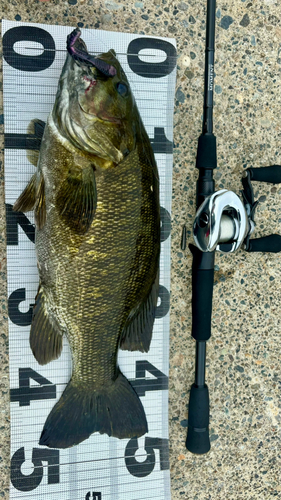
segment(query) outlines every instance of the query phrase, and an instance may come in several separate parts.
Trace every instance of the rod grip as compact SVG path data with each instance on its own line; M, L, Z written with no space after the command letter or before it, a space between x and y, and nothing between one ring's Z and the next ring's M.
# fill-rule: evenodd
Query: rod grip
M281 251L281 235L276 234L272 234L267 236L249 240L249 244L247 250L247 251L252 252L266 252L277 253Z
M250 173L250 179L255 181L266 182L276 184L281 183L281 166L279 165L272 165L272 166L256 168L249 168L248 170Z
M205 454L210 450L209 427L209 397L208 388L206 384L200 388L193 383L190 393L188 423L188 430L186 442L186 448L191 452L197 454Z
M192 276L192 337L198 341L206 341L210 338L211 334L212 301L213 295L214 269L214 252L202 252L196 247L190 244L189 247L193 255Z
M211 133L207 133L199 135L198 143L196 163L196 168L203 169L214 170L217 166L217 158L216 139L215 135Z

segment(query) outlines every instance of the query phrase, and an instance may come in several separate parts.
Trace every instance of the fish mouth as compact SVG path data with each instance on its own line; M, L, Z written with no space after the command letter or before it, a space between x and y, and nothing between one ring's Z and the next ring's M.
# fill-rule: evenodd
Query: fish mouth
M118 118L110 115L105 111L101 112L97 114L93 113L90 113L84 110L83 106L82 106L79 101L79 106L81 110L86 116L86 117L90 117L92 119L94 118L99 120L105 122L111 123L119 125L121 124L121 120Z
M97 80L93 77L89 77L86 75L84 75L83 78L84 81L89 82L89 86L86 88L85 93L86 93L93 87L97 84Z
M76 63L83 65L85 70L85 65L89 67L93 67L97 69L100 74L101 72L100 78L114 77L117 73L116 68L105 61L101 59L91 56L88 52L84 41L80 38L81 32L78 27L67 36L67 50ZM122 122L119 118L109 115L105 109L95 113L95 109L93 109L93 114L84 109L82 104L79 101L79 105L83 113L89 117L93 117L106 122L119 125ZM91 90L94 91L94 88L97 84L98 76L96 77L88 71L87 73L82 76L83 81L88 85L84 92L86 96Z
M79 63L85 64L89 66L93 66L99 70L104 76L110 77L114 77L117 73L116 68L105 61L101 59L91 56L88 52L85 43L80 39L81 33L80 28L76 28L67 36L67 50L73 59Z

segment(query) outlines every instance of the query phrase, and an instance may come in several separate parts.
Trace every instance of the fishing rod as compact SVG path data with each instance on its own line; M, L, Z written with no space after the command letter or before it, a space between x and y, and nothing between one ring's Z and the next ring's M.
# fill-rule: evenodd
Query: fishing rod
M207 0L207 11L206 34L204 92L203 133L199 136L196 163L196 167L199 171L196 189L196 206L197 210L193 226L193 235L195 243L189 245L193 257L192 272L192 336L196 342L195 369L195 381L191 387L188 414L188 430L186 442L186 447L191 453L202 454L206 453L210 450L209 427L209 393L205 378L206 356L206 343L211 335L212 304L214 276L215 251L226 253L235 252L242 244L245 250L251 252L281 252L281 235L276 234L254 239L249 239L255 228L254 213L258 202L254 198L251 181L269 182L274 184L281 183L281 166L277 165L259 168L250 168L244 171L242 179L242 201L234 192L223 189L215 192L215 183L213 177L213 171L217 166L216 138L213 132L213 104L216 0ZM183 251L186 247L186 227L183 228L181 247Z

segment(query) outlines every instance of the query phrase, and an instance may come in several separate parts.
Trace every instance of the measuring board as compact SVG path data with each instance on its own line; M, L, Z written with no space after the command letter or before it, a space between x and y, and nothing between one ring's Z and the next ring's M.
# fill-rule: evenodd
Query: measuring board
M27 158L26 150L35 145L40 146L40 138L27 132L28 123L35 118L46 121L54 103L58 81L66 56L66 37L74 29L70 27L8 21L2 20L5 136L5 196L7 215L7 254L11 412L11 476L10 499L46 500L170 500L170 486L168 439L169 298L170 280L170 221L172 180L173 120L173 107L176 72L176 49L174 39L92 30L80 30L89 52L96 54L114 49L129 81L156 157L160 179L161 229L160 287L158 305L151 346L148 353L120 351L118 359L121 370L130 381L140 397L147 417L149 432L139 439L118 439L96 433L79 445L69 449L52 449L37 445L45 421L54 404L60 397L71 375L71 358L68 344L65 338L61 358L43 366L38 365L29 346L29 334L34 302L38 286L38 277L34 243L35 237L33 213L14 213L11 208L34 172L34 167Z

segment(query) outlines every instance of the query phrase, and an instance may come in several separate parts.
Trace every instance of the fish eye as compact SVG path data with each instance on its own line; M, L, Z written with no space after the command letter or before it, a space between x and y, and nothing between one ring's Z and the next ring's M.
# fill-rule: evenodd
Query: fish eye
M126 97L128 94L128 87L125 83L119 82L116 85L116 89L119 94L123 97Z

